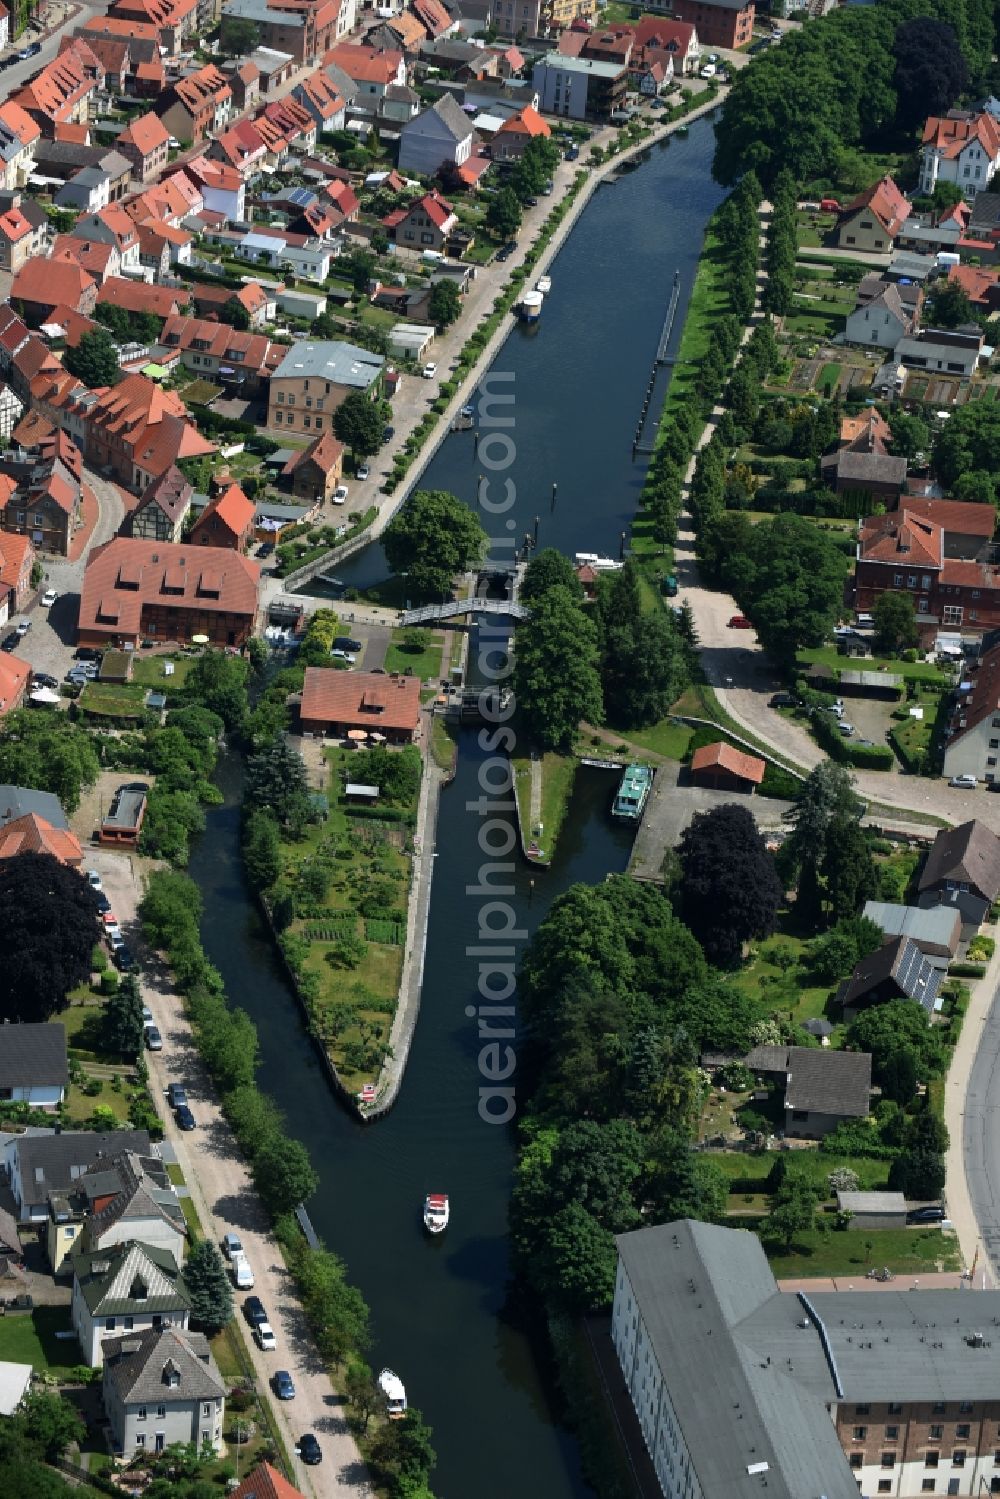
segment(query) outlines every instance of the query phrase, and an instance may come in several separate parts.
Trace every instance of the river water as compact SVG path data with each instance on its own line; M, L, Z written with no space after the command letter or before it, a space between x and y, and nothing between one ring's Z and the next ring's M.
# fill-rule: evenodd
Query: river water
M205 896L203 940L234 1001L247 1009L259 1029L263 1059L259 1081L286 1114L290 1133L306 1143L321 1181L308 1210L321 1237L343 1257L374 1312L374 1367L392 1366L432 1427L439 1462L430 1482L440 1499L506 1499L518 1492L568 1499L590 1493L580 1474L577 1446L554 1408L542 1347L510 1310L506 1215L514 1157L515 1133L480 1118L477 1020L465 1011L478 1003L476 943L483 899L469 895L485 859L478 842L483 819L466 808L481 792L477 773L485 757L474 732L461 734L455 781L442 794L420 1016L399 1101L387 1120L364 1128L335 1101L244 881L239 854L240 764L225 760L219 774L226 805L212 811L191 872ZM513 335L496 364L516 372L517 524L522 532L540 515L539 545L600 552L613 551L635 508L643 475L630 461L630 445L676 268L688 293L706 221L722 195L709 176L713 132L706 121L613 186L599 189L552 266L554 286L537 333ZM546 873L516 866L511 904L519 928L532 932L557 894L576 881L595 883L627 864L633 834L608 817L615 782L604 772L581 768L553 866ZM475 500L476 466L469 433L450 436L428 470L425 483ZM442 1241L427 1241L419 1221L423 1196L434 1189L451 1194L452 1222ZM343 574L356 585L383 576L378 548L369 548ZM548 502L552 481L560 487L554 511Z

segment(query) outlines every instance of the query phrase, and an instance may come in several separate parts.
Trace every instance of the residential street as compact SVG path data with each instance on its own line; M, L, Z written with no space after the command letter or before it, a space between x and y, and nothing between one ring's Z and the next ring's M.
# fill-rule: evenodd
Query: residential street
M983 1269L989 1269L989 1282L1000 1286L1000 951L999 947L983 979L975 984L946 1085L945 1120L950 1134L945 1197L947 1211L959 1238L965 1263L971 1267L979 1250L975 1284L980 1286Z
M162 1101L161 1112L166 1121L166 1138L173 1147L206 1233L218 1243L226 1231L238 1232L255 1276L253 1293L262 1299L277 1339L277 1352L268 1355L258 1350L242 1317L237 1313L262 1392L268 1392L270 1379L278 1368L290 1371L297 1391L293 1401L271 1401L291 1456L295 1442L308 1430L317 1434L323 1451L323 1465L310 1469L294 1459L296 1483L304 1494L320 1499L333 1495L364 1499L373 1492L344 1418L343 1407L318 1356L266 1216L250 1182L247 1167L219 1107L215 1090L202 1065L167 968L141 941L136 910L142 891L138 870L129 856L105 851L88 852L88 865L100 870L109 899L132 948L143 957L142 990L164 1040L162 1053L147 1052L152 1091ZM198 1127L194 1132L179 1132L163 1097L169 1081L184 1083ZM239 1306L245 1293L234 1293Z

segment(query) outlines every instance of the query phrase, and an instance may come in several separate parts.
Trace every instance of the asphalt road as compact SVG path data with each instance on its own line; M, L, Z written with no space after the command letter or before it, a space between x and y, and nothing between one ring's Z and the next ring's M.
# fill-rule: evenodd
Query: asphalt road
M962 1128L965 1173L971 1204L984 1250L988 1257L995 1285L1000 1277L1000 988L995 988L968 1079Z

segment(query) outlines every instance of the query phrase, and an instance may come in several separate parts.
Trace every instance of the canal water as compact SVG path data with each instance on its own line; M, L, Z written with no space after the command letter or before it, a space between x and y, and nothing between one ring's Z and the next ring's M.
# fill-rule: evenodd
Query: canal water
M641 493L645 467L631 461L631 446L677 271L682 295L677 309L675 347L686 311L707 220L725 194L710 177L715 134L708 118L692 124L689 135L652 148L648 162L597 189L548 271L553 283L537 326L517 325L498 355L493 369L513 373L513 436L517 458L505 475L516 482L513 534L518 541L539 521L538 546L555 546L571 556L579 550L617 557L621 533L628 530ZM479 472L473 431L450 434L420 479L420 488L448 490L475 507ZM389 576L381 546L374 544L336 567L338 581L364 589ZM502 482L493 482L494 494L503 494Z
M577 1446L554 1406L542 1339L512 1311L506 1217L515 1149L514 1129L482 1121L477 1020L466 1012L479 1003L475 947L485 896L469 894L489 857L479 848L483 818L466 807L482 795L478 774L485 757L474 731L461 734L455 781L441 794L421 1012L400 1097L388 1119L362 1128L337 1105L243 878L239 850L240 764L226 759L219 773L226 804L212 811L191 870L204 895L203 942L225 979L230 997L250 1013L262 1039L261 1085L283 1108L291 1134L305 1141L321 1180L309 1213L325 1242L342 1255L373 1310L375 1367L392 1366L432 1427L439 1461L430 1483L441 1499L508 1499L517 1492L571 1499L590 1493L580 1474ZM517 519L521 533L540 517L539 545L599 552L612 551L637 506L642 470L629 461L632 434L677 268L687 296L707 219L722 196L710 177L712 127L701 122L635 172L596 194L552 267L554 287L536 334L514 334L497 360L497 368L515 370ZM633 833L608 817L615 781L605 772L581 768L553 865L546 873L516 866L510 903L516 927L530 935L558 893L577 881L596 883L627 865ZM470 434L454 434L436 457L423 482L475 500L476 466ZM451 1225L441 1241L428 1241L419 1222L423 1196L433 1190L451 1194ZM345 580L359 584L384 576L378 548L370 548L345 570ZM559 486L555 509L548 502L552 482Z

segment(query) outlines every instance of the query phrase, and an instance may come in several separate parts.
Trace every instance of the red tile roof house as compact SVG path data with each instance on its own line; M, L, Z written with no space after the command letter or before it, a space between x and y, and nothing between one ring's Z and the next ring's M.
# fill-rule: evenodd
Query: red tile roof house
M381 734L389 744L405 744L413 742L418 730L421 710L420 695L421 685L419 678L360 672L340 672L324 667L306 667L301 704L301 723L303 732L344 738L352 731Z
M118 537L92 551L83 578L77 640L87 646L138 644L147 637L166 642L186 642L203 633L215 647L242 646L255 630L260 567L235 551Z
M428 250L441 251L459 220L448 202L436 191L432 191L405 208L397 209L382 220L390 237L396 244L418 251Z
M77 237L115 245L120 254L122 271L138 274L140 266L139 257L139 243L135 223L122 205L111 205L95 213L83 215L76 222L72 233Z
M974 198L977 192L985 190L990 179L1000 166L1000 123L987 113L964 112L956 110L945 117L929 117L925 123L922 140L919 189L922 195L931 195L938 181L956 184L967 198Z
M886 176L857 197L841 211L837 228L837 243L840 248L888 254L910 213L910 205L891 177Z
M112 389L99 396L85 417L87 461L99 468L110 467L126 488L138 493L179 459L190 456L208 456L216 451L214 445L203 438L189 418L183 402L175 392L167 392L142 375L127 375Z
M292 493L297 497L321 504L330 500L341 478L344 450L344 445L330 434L323 434L306 448L295 453L282 470L282 479L291 480Z
M0 214L0 268L13 272L17 271L31 258L38 253L37 230L19 206L15 205Z
M79 265L33 258L15 274L10 293L11 302L29 325L40 326L54 307L63 304L87 316L92 314L97 302L97 284Z
M210 23L199 0L113 0L107 16L130 23L151 24L156 27L159 43L171 57L179 51L185 39L197 32L200 21L208 27Z
M165 348L180 350L181 361L186 368L213 380L217 378L238 382L245 391L256 391L287 354L287 346L275 345L263 334L236 330L216 320L180 316L168 318L162 332L161 341Z
M696 26L689 22L683 22L655 16L646 16L633 27L637 49L669 53L674 61L674 70L677 75L689 75L697 69L701 60L701 50Z
M491 153L494 160L518 160L532 139L549 137L551 132L549 127L533 107L528 106L505 121L491 143Z
M224 130L228 122L232 105L232 92L228 80L214 64L209 64L174 83L161 98L158 104L159 117L169 132L184 144L198 144L212 131Z
M722 790L754 792L763 779L766 771L766 762L760 758L741 752L723 741L698 748L692 757L690 768L691 779L698 784Z
M191 287L189 293L195 313L200 319L220 315L223 307L235 299L243 306L249 316L251 329L262 327L268 320L268 293L256 282L249 282L239 289L207 284L196 284Z
M15 656L4 653L0 660L0 718L22 706L31 676L31 668L29 663Z
M29 536L0 531L0 624L6 624L8 619L24 606L31 589L31 572L35 557L35 551ZM1 476L1 485L6 476Z
M233 550L245 554L253 538L256 508L237 483L231 483L220 493L210 500L190 531L188 539L189 545Z
M975 310L988 314L1000 310L1000 276L997 272L970 265L951 266L948 275L948 280L959 285L966 294Z
M121 255L116 245L82 238L69 234L60 234L54 239L50 258L55 261L62 261L78 265L101 286L111 277L118 277L121 269Z
M133 179L142 182L148 181L166 166L169 160L168 131L156 114L149 112L132 121L115 140L115 148L133 164Z
M59 431L30 451L8 450L3 459L3 471L0 475L0 525L4 531L29 538L36 549L60 556L68 556L73 538L80 525L84 491L81 453L67 432Z
M165 319L178 314L187 304L190 293L186 287L170 288L122 278L110 277L97 292L96 305L113 305L134 313L151 313Z
M406 66L403 54L395 50L380 52L363 45L341 43L329 50L324 57L324 64L336 64L357 86L356 102L362 103L381 98L392 84L406 84Z
M29 83L11 98L35 120L44 136L53 139L56 125L71 123L85 123L89 116L89 101L103 81L103 67L96 77L80 56L85 51L93 59L89 48L81 47L80 53L68 50L41 69Z

